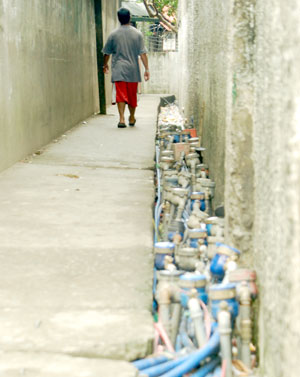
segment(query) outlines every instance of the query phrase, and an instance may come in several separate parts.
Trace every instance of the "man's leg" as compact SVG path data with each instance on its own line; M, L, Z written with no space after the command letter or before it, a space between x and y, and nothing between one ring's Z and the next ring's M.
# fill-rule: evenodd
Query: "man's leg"
M130 112L129 123L133 124L134 122L135 124L135 115L136 107L132 107L131 105L128 105L129 111Z
M133 126L133 124L134 126L136 121L135 117L135 113L137 105L137 94L138 84L137 82L133 82L131 83L127 83L128 101L128 106L130 114L129 121L129 125Z
M125 119L124 115L125 111L125 106L126 106L125 102L118 102L117 104L119 113L120 121L120 123L124 123L125 125Z

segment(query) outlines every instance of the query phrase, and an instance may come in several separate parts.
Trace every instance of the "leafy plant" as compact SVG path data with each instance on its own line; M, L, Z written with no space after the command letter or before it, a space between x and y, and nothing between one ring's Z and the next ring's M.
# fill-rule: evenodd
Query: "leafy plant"
M171 16L175 16L177 13L178 4L178 0L153 0L154 5L155 5L160 13L162 13L165 6L166 7L168 8L168 15Z
M167 26L170 29L175 32L177 32L177 25L176 17L178 5L178 0L143 0L143 2L145 6L150 17L155 17L159 18L161 22ZM170 20L168 16L172 16L174 20Z

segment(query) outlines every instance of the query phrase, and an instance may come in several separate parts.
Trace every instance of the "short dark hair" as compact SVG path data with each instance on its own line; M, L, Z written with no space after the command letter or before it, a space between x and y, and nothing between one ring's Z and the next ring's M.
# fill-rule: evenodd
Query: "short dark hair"
M124 8L120 8L118 11L118 18L121 25L125 25L129 23L130 21L130 16L131 18L130 11L128 9Z

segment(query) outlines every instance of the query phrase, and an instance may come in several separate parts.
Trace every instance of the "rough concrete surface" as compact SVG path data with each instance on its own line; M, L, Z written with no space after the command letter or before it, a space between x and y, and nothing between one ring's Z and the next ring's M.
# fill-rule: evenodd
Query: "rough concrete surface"
M254 212L254 174L253 151L254 83L255 49L255 6L256 0L234 0L231 15L231 44L232 48L230 60L231 64L230 68L231 72L232 90L228 99L228 115L226 133L226 158L225 165L226 183L225 187L226 225L226 238L228 242L242 251L242 263L248 266L253 264L253 234Z
M224 202L224 185L225 131L226 119L228 109L227 105L228 79L228 68L229 64L228 53L229 16L230 8L229 1L223 1L207 0L203 1L183 0L179 3L180 9L179 60L183 78L180 84L180 104L185 110L185 114L188 119L192 118L195 126L202 135L202 144L207 150L204 155L205 162L209 163L212 178L216 183L216 190L214 202L215 207ZM201 130L201 123L204 128Z
M299 72L300 56L299 48L300 38L299 16L300 6L298 1L251 0L201 1L181 0L179 4L182 16L179 43L182 64L181 71L184 78L180 95L182 101L187 101L190 115L194 110L200 118L199 99L206 102L203 134L204 146L210 149L206 156L212 173L216 180L219 191L216 196L221 198L225 163L225 186L226 242L241 249L247 255L242 261L257 271L259 284L258 332L254 337L259 352L259 374L263 377L299 377L298 352L300 341L300 291L299 280L300 258L300 159L299 110L300 76ZM196 74L200 80L196 88L192 83Z
M193 58L193 54L194 50L193 45L194 39L193 26L194 24L191 10L193 6L193 0L181 0L179 3L179 24L178 47L179 49L178 66L181 76L178 84L179 86L178 95L180 106L184 109L184 113L189 122L195 112L197 115L197 110L193 111L193 104L192 99L198 95L197 91L192 80L194 59Z
M6 353L2 352L0 355L0 375L7 377L18 377L22 376L31 377L60 377L64 376L81 377L114 377L118 376L127 377L137 377L138 373L136 369L128 363L123 361L114 361L102 359L101 360L91 359L77 358L59 355L52 355L40 353L36 354L30 353Z
M159 98L155 96L143 96L137 114L136 128L118 129L115 108L109 115L92 117L34 155L6 170L0 174L0 288L1 322L0 347L10 361L15 356L21 366L23 357L30 369L32 361L25 357L24 353L62 354L77 357L130 360L142 357L152 352L153 328L151 312L153 263L152 245L153 163L156 111ZM117 376L131 376L131 371L126 369ZM97 371L98 364L92 360L91 371ZM69 359L65 358L61 362L62 368L67 364ZM110 376L111 370L107 370L102 376ZM13 356L13 351L21 355Z
M299 112L300 74L299 70L300 58L299 44L300 40L300 28L298 16L300 11L300 4L297 0L287 2L283 1L259 0L256 6L256 29L257 45L256 49L255 100L255 117L253 150L255 165L255 187L254 258L259 274L261 286L259 338L262 375L268 377L299 376L300 315L300 282L299 278L300 264L300 145Z
M51 1L37 0L18 1L0 0L0 110L0 172L36 149L44 145L98 110L96 63L95 33L93 1L63 0L55 0Z

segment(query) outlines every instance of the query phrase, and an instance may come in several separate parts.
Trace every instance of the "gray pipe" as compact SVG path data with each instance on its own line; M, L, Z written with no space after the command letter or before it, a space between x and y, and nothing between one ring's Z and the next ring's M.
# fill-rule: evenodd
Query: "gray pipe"
M196 297L191 297L188 302L188 306L190 311L190 314L194 324L196 340L197 340L198 348L201 348L206 344L207 340L205 330L204 322L204 318L202 310L200 306L199 301ZM195 294L197 295L197 290ZM194 295L194 292L191 293Z
M196 187L196 168L197 162L194 158L193 161L192 159L190 163L191 169L191 173L192 187L192 191L195 191Z
M181 313L180 296L180 292L177 286L173 284L165 283L160 286L158 293L159 315L161 321L173 345L175 345L177 336L179 329ZM171 303L173 308L172 315L171 314Z
M220 338L221 351L222 359L226 361L226 377L232 377L232 355L231 332L232 332L231 325L231 317L230 313L228 309L228 304L223 300L220 304L220 310L218 314L218 319Z
M187 199L186 197L183 197L178 200L178 204L176 220L181 220L182 216L186 203Z
M170 339L171 332L170 313L170 304L164 303L160 303L159 310L159 316L161 323L162 321L163 326L169 337Z
M240 298L240 323L241 345L241 357L242 361L247 367L251 369L251 356L250 345L252 332L251 331L251 293L247 282L243 282L239 292Z
M171 203L170 212L168 221L167 226L169 228L172 221L174 217L175 211L176 207L175 209L175 205L172 201Z
M171 341L174 346L176 345L177 334L178 334L181 316L181 304L177 302L173 304L173 311L171 321Z

